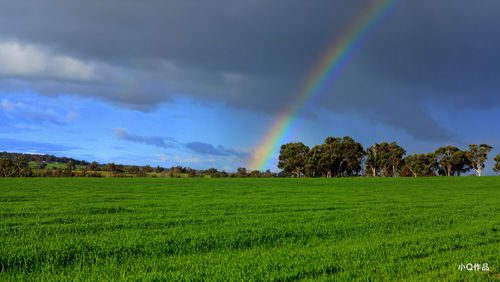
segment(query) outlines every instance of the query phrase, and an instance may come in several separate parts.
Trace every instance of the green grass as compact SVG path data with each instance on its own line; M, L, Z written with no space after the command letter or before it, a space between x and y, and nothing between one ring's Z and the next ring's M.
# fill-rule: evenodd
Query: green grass
M492 280L500 278L500 177L438 177L434 178L297 179L75 179L0 179L0 280L69 280L113 280L126 278L136 280L296 280L442 280ZM460 263L489 263L490 272L459 271Z

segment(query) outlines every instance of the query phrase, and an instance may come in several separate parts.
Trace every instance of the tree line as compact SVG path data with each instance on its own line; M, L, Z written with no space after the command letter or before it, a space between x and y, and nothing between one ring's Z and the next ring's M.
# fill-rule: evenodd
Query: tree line
M72 161L75 165L89 165L89 162L82 160L77 160L72 158L64 157L57 157L53 155L43 154L45 155L37 154L15 153L8 152L0 152L0 159L10 159L11 161L18 160L22 158L29 162L44 163L61 163L65 164Z
M168 168L164 168L160 166L152 167L149 165L141 166L110 163L102 164L95 162L90 163L67 158L56 158L59 160L68 160L61 165L54 166L53 163L44 161L53 159L40 158L41 162L28 161L30 154L12 153L4 153L4 156L8 156L8 158L0 158L0 177L162 177L179 178L183 177L196 178L205 178L203 177L217 178L230 177L228 178L259 177L283 177L284 173L276 173L269 170L262 172L257 170L249 171L245 168L241 167L235 172L220 171L215 168L211 168L204 170L199 170L188 167L176 166Z
M346 136L342 138L336 137L329 137L325 139L324 143L310 148L301 142L283 144L280 149L278 166L286 176L301 177L327 177L374 176L395 177L399 176L406 177L433 176L459 176L472 170L480 177L489 153L493 147L486 144L470 144L468 150L462 150L457 147L450 145L438 148L435 152L407 155L406 149L394 142L387 142L377 143L365 149L351 137ZM500 173L500 153L495 158L496 163L493 170Z
M342 138L334 137L327 137L323 144L310 148L301 142L283 144L280 149L278 168L282 170L278 173L268 170L264 171L254 170L250 171L243 167L238 168L236 172L219 171L215 168L199 170L188 167L177 166L169 168L118 164L113 163L101 164L95 161L91 163L74 159L49 155L38 155L0 152L0 177L170 177L177 178L184 177L237 178L250 177L254 178L261 177L351 177L360 176L409 177L432 176L459 176L472 171L481 176L488 154L492 150L492 146L485 144L470 144L468 150L462 150L454 146L444 146L430 153L406 155L406 150L395 142L387 142L377 143L365 149L351 137L346 136ZM500 172L500 153L494 158L495 164L493 171ZM48 166L55 163L63 163L57 166Z

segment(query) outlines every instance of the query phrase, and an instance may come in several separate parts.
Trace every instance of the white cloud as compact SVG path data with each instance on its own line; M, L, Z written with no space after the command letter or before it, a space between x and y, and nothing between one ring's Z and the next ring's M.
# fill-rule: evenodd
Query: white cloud
M77 119L79 116L76 111L71 111L69 112L65 105L57 105L54 101L32 100L27 100L23 103L14 101L13 103L11 99L2 99L0 102L0 110L5 110L5 115L0 116L4 121L9 123L12 128L16 128L20 130L32 130L37 128L33 127L33 123L38 124L48 122L57 125L68 125L73 120Z
M174 156L173 159L175 162L188 163L198 163L202 161L200 158L192 157L186 158L182 158L178 156Z
M71 112L66 116L70 119L75 120L79 118L81 116L76 112L73 111Z
M201 161L201 159L197 158L187 158L183 159L180 159L181 162L192 163L202 162Z
M164 162L168 160L168 156L164 154L155 154L155 156L159 158L159 161Z
M2 99L1 104L2 108L6 110L12 110L14 106L12 103L5 99Z
M0 75L4 76L23 77L38 77L73 80L80 81L91 81L97 79L94 65L66 56L55 55L44 49L31 45L22 45L16 42L0 42Z

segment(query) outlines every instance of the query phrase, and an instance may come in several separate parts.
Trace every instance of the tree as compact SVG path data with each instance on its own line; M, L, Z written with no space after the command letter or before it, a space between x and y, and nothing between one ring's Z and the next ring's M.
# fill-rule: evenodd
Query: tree
M431 176L435 174L434 172L437 167L436 157L432 152L427 154L415 154L407 156L404 160L404 167L411 172L414 177L423 176Z
M168 171L170 176L172 177L177 176L175 177L180 176L181 173L188 173L187 169L184 168L180 166L175 166L177 167L171 167Z
M311 177L326 176L326 177L349 176L359 175L362 169L363 163L363 159L365 155L364 150L361 144L354 141L351 137L346 136L341 139L337 137L330 137L326 138L323 144L319 146L317 145L307 152L305 156L304 170L304 174Z
M452 168L452 173L455 175L459 176L463 173L469 172L471 168L469 162L464 151L460 150L454 156L454 164Z
M126 172L131 173L129 174L133 174L135 175L139 173L140 169L137 165L131 165L126 167Z
M262 172L258 170L254 170L250 172L249 177L256 178L262 177Z
M495 164L495 165L493 169L495 172L499 172L500 174L500 153L494 158Z
M391 156L391 149L390 144L386 142L383 142L379 144L378 153L378 166L379 166L384 177L390 176L391 172L391 160L390 162Z
M109 163L105 165L104 164L103 170L106 171L113 172L117 172L117 168L114 162L113 163Z
M319 161L318 165L322 170L327 178L334 177L340 173L342 161L343 160L341 144L341 139L337 137L327 137L324 142L321 146L321 157Z
M403 158L406 153L406 150L400 146L395 143L397 142L393 142L388 145L388 156L387 154L389 164L392 170L391 174L394 178L398 174L401 168L403 162Z
M375 143L375 144L367 149L365 153L367 157L366 158L365 163L367 167L367 168L371 174L371 176L377 176L377 173L379 169L378 162L379 164L378 158L379 144Z
M411 155L408 155L404 160L404 167L410 171L413 177L418 177L418 174L421 169L419 155L415 154Z
M125 165L119 164L117 164L116 167L117 172L122 173L125 171Z
M383 142L379 144L376 143L372 146L368 148L366 152L367 156L366 164L371 171L372 176L377 176L379 171L385 176L390 176L391 160L391 148L390 144L386 142Z
M215 168L208 168L210 169L206 170L206 174L210 176L211 178L215 178L219 177L219 171Z
M153 168L149 165L144 165L146 166L141 167L141 171L142 170L147 173L149 173L153 172Z
M13 176L20 177L28 177L32 176L32 171L27 160L24 155L19 157L15 157L13 161L12 160L13 172Z
M322 156L321 146L316 145L306 154L305 169L305 174L310 177L316 177L321 176L322 170L320 166L320 160Z
M305 165L306 155L309 150L309 148L301 142L297 142L299 143L294 143L282 144L279 157L278 168L283 169L284 172L293 174L297 177L300 177L304 170Z
M75 166L74 162L70 161L66 163L66 170L71 171L75 170L76 168L76 164Z
M440 170L444 175L449 176L457 174L457 175L464 171L467 165L467 163L464 152L457 147L448 145L448 146L438 148L434 153L437 161L440 167Z
M14 177L16 173L15 167L10 159L0 159L0 177Z
M341 157L340 174L344 176L354 176L359 174L362 168L362 161L365 153L363 147L360 143L355 142L351 137L345 136L340 143Z
M154 172L156 173L160 173L164 171L165 170L163 167L159 166L156 166L158 167L154 168Z
M88 165L88 170L91 171L98 171L99 169L99 164L96 162L94 161Z
M476 171L478 176L481 176L481 172L482 170L485 166L484 164L487 159L487 154L491 151L493 147L489 145L485 144L475 145L477 144L472 144L468 146L470 150L465 152L465 154L470 163L470 167Z
M65 168L62 172L62 176L65 177L72 177L74 176L73 172L76 168L76 166L73 161L68 161L66 164Z
M264 177L274 177L275 175L276 174L272 173L268 168L264 173Z
M247 169L243 167L241 167L237 169L237 176L240 177L246 177L247 175Z
M107 171L110 172L109 175L111 177L115 177L120 176L121 172L124 170L124 166L122 165L117 165L113 162L105 165L104 164L103 171Z
M144 169L144 167L140 167L135 174L135 177L147 177L148 175L147 170Z
M186 171L188 175L188 177L195 177L199 176L197 174L197 170L191 168L187 168ZM173 176L172 171L173 170L169 170L170 177L172 177Z

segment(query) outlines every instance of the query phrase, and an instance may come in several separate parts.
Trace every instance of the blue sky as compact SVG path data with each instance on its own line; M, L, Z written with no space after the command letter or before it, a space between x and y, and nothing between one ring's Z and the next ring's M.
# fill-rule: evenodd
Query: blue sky
M84 4L70 4L65 1L52 0L45 3L32 3L35 7L12 1L0 2L0 150L51 154L104 163L109 162L144 165L211 167L233 171L245 165L274 120L298 93L301 85L327 46L345 30L352 18L365 8L369 1L277 1L270 4L265 1L239 2L222 0L208 3L153 1L148 5L132 1L89 1ZM410 153L432 152L439 146L450 144L465 149L472 143L487 143L494 146L486 171L491 174L492 158L500 152L500 101L498 76L500 72L500 39L497 35L499 1L486 0L479 5L464 0L424 1L402 1L398 7L367 39L342 71L332 86L301 120L301 128L287 141L301 141L310 146L321 144L327 136L350 136L368 147L375 142L396 141ZM269 169L276 170L276 156Z
M74 96L45 97L29 92L22 93L0 94L2 128L0 134L0 150L33 153L46 153L104 163L113 162L142 165L148 164L168 167L178 165L188 166L201 169L211 167L233 171L237 168L245 165L248 157L267 129L265 125L272 121L272 116L264 116L245 111L233 110L219 103L203 104L185 99L161 107L151 112L143 112L114 106L95 99ZM445 143L433 141L417 141L402 130L363 118L355 114L336 114L320 109L314 118L305 118L299 129L289 141L302 141L311 147L322 142L328 136L352 136L366 147L376 142L397 140L410 153L430 152ZM492 156L497 153L500 146L500 135L494 126L500 122L500 111L468 111L458 118L448 111L428 106L430 113L458 137L457 141L449 143L465 149L469 143L485 142L498 147L492 152ZM473 116L478 117L479 123L469 118Z

